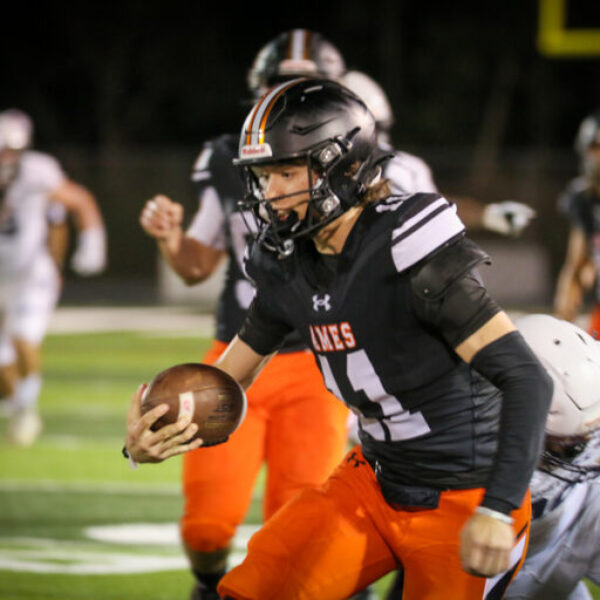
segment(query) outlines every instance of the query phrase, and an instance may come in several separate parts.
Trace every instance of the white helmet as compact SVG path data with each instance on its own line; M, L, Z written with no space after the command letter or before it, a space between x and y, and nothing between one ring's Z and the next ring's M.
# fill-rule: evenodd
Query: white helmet
M0 112L0 150L7 148L15 150L22 150L29 146L31 142L33 127L32 122L28 115L21 111L16 109L10 109Z
M600 427L600 343L580 328L569 322L545 314L531 314L516 320L516 325L554 381L554 391L552 401L546 424L546 433L551 436L562 437L584 436Z
M381 86L375 81L363 72L357 71L348 71L339 78L340 83L341 83L361 98L375 118L377 127L387 132L391 127L394 121L394 115L389 101L386 94Z

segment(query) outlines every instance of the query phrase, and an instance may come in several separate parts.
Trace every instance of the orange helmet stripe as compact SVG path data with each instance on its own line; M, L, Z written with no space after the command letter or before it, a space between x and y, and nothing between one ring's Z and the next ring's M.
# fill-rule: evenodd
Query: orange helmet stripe
M246 145L256 144L260 144L264 143L265 129L269 115L278 98L288 89L303 79L294 79L273 88L266 94L261 99L254 108L246 132Z

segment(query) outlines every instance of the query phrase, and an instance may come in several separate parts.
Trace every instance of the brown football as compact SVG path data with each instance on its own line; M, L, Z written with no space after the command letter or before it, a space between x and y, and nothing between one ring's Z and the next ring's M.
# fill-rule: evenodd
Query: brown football
M168 404L170 410L153 424L152 430L156 430L168 424L176 422L180 416L188 414L198 426L198 430L194 438L202 438L204 447L224 443L242 421L246 411L246 398L242 387L228 374L213 366L200 363L186 363L173 366L157 374L144 391L141 406L142 414L163 403Z

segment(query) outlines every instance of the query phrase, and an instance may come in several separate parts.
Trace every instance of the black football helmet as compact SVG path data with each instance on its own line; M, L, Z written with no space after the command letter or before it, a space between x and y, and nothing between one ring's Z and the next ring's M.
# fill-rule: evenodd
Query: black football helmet
M593 146L600 146L600 110L591 114L581 122L575 141L575 149L579 156L581 163L581 170L584 175L595 181L600 179L600 166L597 161L588 155L589 148Z
M290 255L294 248L294 239L311 236L350 208L359 204L367 189L381 174L381 165L390 155L377 146L375 119L361 99L343 86L330 80L302 78L286 82L272 88L260 99L247 116L241 134L238 159L233 162L241 168L245 184L245 196L240 205L241 209L252 215L255 222L247 225L262 245L283 255ZM296 193L310 195L306 217L300 221L294 214L280 224L270 203L281 198L265 198L253 166L296 161L307 165L309 189Z
M248 87L255 99L263 95L270 86L302 76L332 79L338 79L345 71L345 61L337 48L320 34L306 29L294 29L282 33L262 47L256 56L247 76Z

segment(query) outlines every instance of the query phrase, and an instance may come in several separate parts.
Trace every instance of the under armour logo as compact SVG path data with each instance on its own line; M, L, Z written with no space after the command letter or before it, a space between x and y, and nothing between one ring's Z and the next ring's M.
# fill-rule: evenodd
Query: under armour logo
M316 294L312 296L313 306L313 311L318 312L322 307L326 311L331 310L331 306L330 302L331 298L329 294L326 294L321 298Z
M367 465L366 461L360 459L358 456L357 452L352 452L346 459L346 463L353 463L353 467L356 468L362 465Z

